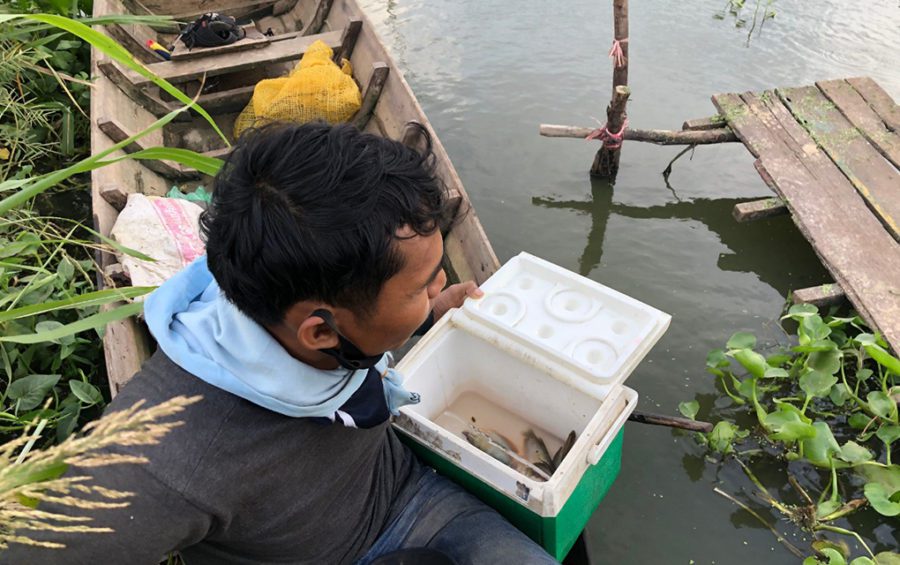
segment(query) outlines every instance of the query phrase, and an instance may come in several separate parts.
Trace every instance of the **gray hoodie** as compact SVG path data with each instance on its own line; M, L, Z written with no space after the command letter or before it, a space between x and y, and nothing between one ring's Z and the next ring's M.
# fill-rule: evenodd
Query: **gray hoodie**
M120 449L127 453L142 453L151 459L147 465L120 465L79 471L93 476L98 485L137 493L126 509L96 511L93 525L112 527L116 533L63 535L50 533L35 537L66 543L66 550L36 549L14 544L0 555L0 563L156 564L168 551L180 549L188 565L270 563L349 563L362 556L409 499L422 467L386 423L369 429L357 429L279 414L215 387L183 370L158 351L112 403L109 410L122 409L143 398L150 406L177 395L203 395L203 399L178 416L185 423L167 435L161 445ZM46 506L46 510L72 511Z

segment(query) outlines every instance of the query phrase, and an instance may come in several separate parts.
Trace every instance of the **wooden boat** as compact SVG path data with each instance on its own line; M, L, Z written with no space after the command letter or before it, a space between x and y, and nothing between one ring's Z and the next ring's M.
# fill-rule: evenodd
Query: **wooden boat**
M176 36L177 28L153 29L143 25L113 25L102 28L154 72L193 97L199 93L199 104L212 115L222 131L230 132L236 116L249 101L256 81L285 74L316 39L324 40L339 55L350 59L363 96L363 105L352 121L363 130L413 145L418 141L410 122L419 122L432 134L438 174L458 204L458 223L445 235L446 267L451 279L485 281L500 265L471 206L455 169L404 78L355 0L225 0L214 3L159 0L94 0L94 17L125 13L168 15L187 22L212 9L250 23L245 26L247 38L227 46L188 50L182 46L174 51L171 61L165 61L143 46L149 38L168 46ZM92 124L92 152L97 153L141 130L181 104L162 95L158 87L140 75L121 67L95 50L93 64L95 86L91 102ZM209 186L210 179L173 162L126 160L92 171L93 214L96 230L108 236L129 192L163 195L172 185L192 181ZM140 320L132 318L109 324L104 339L106 362L112 395L130 378L153 351L152 339ZM187 148L219 157L228 150L204 119L186 111L175 121L126 148L126 152L161 145ZM107 273L115 271L115 256L103 252L100 263Z

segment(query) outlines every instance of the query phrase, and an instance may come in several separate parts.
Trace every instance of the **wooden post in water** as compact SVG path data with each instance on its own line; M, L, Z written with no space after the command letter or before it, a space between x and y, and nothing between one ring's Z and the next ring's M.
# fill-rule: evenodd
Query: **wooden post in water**
M605 127L600 130L600 134L595 137L603 139L603 145L596 155L591 170L592 175L608 179L614 179L618 171L621 145L624 132L626 115L626 104L630 94L630 89L626 86L616 86L612 101L607 109L607 122Z
M630 93L627 85L628 79L628 0L613 0L614 14L614 40L610 55L613 60L613 90L611 102L607 109L607 124L590 135L587 139L599 139L603 141L603 145L596 155L591 170L592 175L614 180L618 170L621 145L623 140L626 117L625 107Z
M615 88L619 86L628 86L628 53L629 49L628 44L628 0L614 0L614 37L615 41L613 47L614 70L613 73L613 96L615 96ZM617 44L621 52L621 59L616 51Z

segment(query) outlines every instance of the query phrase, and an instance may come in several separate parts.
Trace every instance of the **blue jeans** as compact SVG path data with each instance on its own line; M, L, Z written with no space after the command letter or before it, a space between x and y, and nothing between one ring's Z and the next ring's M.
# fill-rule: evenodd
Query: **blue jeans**
M409 502L356 565L368 565L380 556L400 549L425 547L443 552L459 565L495 565L499 564L522 565L558 563L538 545L514 527L495 511L451 481L437 474L433 469L423 466L423 471L417 483L415 492Z

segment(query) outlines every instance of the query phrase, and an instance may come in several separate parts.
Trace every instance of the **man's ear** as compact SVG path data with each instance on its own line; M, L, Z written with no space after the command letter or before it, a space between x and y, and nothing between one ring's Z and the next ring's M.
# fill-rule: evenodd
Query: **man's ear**
M339 341L338 336L325 322L321 317L313 315L304 319L297 329L296 338L299 343L305 348L311 350L317 350L335 348L339 347Z

